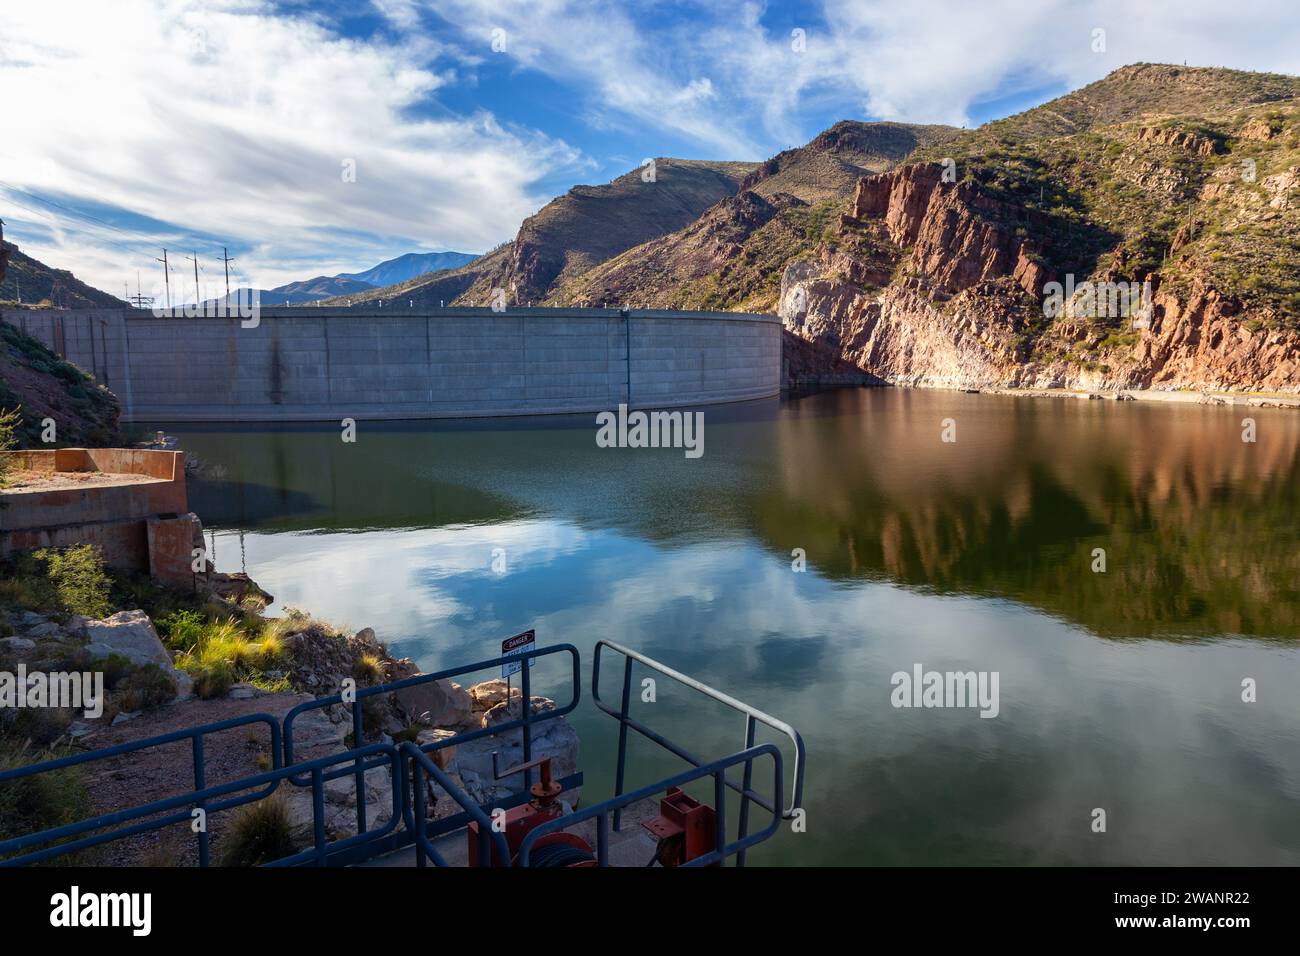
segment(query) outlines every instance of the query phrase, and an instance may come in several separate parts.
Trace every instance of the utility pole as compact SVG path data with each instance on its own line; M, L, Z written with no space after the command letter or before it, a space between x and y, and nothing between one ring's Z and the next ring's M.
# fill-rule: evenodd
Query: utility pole
M7 270L7 265L9 257L8 251L4 248L3 231L4 222L0 218L0 281L3 281L5 275Z
M226 302L228 306L230 301L229 276L229 263L235 260L229 257L227 248L223 246L223 256L222 260L225 267L225 282Z
M154 301L153 297L145 297L142 295L139 271L137 271L137 292L135 296L127 298L133 305L137 309L143 308L147 305L152 306Z
M194 274L196 294L196 309L202 308L202 300L199 288L197 250L192 257L188 256L184 257L193 261L194 265Z
M171 311L170 291L169 280L169 269L167 257L167 251L164 247L163 252L163 257L160 259L156 258L155 261L159 261L163 263L164 267L166 298L167 311Z

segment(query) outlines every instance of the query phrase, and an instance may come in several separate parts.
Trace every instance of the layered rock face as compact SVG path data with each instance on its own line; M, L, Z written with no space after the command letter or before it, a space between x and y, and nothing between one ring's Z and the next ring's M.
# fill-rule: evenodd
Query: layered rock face
M1060 280L1031 236L1045 232L1046 217L985 193L977 183L946 181L943 164L921 163L861 180L849 210L840 220L843 242L788 265L782 276L780 313L788 332L834 351L861 370L893 384L967 388L994 387L1228 390L1300 392L1300 334L1276 324L1277 314L1218 291L1194 271L1180 276L1181 293L1161 286L1161 274L1143 274L1150 308L1142 314L1126 314L1107 328L1080 316L1077 296L1054 316L1043 308L1045 285ZM1206 146L1169 133L1166 144L1204 154ZM1105 271L1079 279L1094 284L1120 277ZM1292 186L1273 189L1287 205L1294 201ZM1112 259L1112 267L1125 261L1122 244Z

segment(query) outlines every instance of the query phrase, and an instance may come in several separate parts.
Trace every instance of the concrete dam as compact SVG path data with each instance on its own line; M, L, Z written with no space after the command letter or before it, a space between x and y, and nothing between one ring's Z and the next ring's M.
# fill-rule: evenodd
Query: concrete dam
M242 422L419 419L592 412L615 409L621 402L639 408L726 403L778 395L782 377L782 327L778 317L759 314L644 310L521 308L498 312L485 308L411 309L369 306L348 308L262 307L257 324L237 318L161 316L138 309L6 310L0 316L89 373L120 398L123 422Z

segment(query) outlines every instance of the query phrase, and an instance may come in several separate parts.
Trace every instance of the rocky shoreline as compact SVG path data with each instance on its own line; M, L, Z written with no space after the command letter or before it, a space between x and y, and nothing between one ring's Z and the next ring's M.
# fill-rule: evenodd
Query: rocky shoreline
M404 680L422 674L412 659L393 657L370 627L349 635L298 611L257 621L273 629L280 648L277 661L254 681L240 680L215 692L187 670L186 654L168 645L146 611L131 608L94 619L83 616L0 611L0 654L0 670L114 672L98 717L68 711L41 713L39 730L15 722L18 711L0 712L0 734L29 737L21 749L39 760L58 754L110 747L190 727L250 714L267 714L279 723L293 707L354 687L358 689ZM410 741L425 745L520 717L521 691L496 678L466 686L441 679L362 699L364 741L353 741L352 705L336 703L302 713L293 723L295 763L344 752L356 745ZM194 784L189 740L88 764L82 776L92 814L105 813L189 792ZM522 778L494 779L492 757L496 751L501 770L522 762L522 732L517 730L435 750L432 758L475 802L486 804L515 792ZM273 765L266 726L255 723L209 736L205 741L208 786L266 771ZM181 865L194 862L197 847L188 827L178 825L104 846L94 863L118 865ZM551 757L557 778L577 771L578 736L562 716L541 724L533 735L532 757ZM330 781L325 788L325 827L330 840L343 838L356 831L356 787L353 775ZM312 790L283 781L270 799L283 802L291 841L300 849L311 844L313 824ZM386 766L366 774L367 828L383 827L392 814L392 781ZM270 598L245 578L207 596L209 614L246 615L249 594ZM461 811L449 795L430 785L428 815L438 820ZM237 811L213 815L210 832L216 854L223 832ZM534 714L555 708L554 701L534 695L531 703ZM150 693L140 694L141 674L147 674Z

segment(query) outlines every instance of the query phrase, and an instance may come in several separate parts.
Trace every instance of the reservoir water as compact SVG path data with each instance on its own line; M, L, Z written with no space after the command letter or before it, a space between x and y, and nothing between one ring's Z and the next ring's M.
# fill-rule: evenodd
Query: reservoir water
M502 638L531 627L544 643L571 642L583 652L583 702L576 716L590 798L609 793L616 724L590 707L590 648L600 637L620 641L796 725L807 743L806 833L785 832L751 857L754 864L1300 864L1300 414L1286 410L1020 398L875 388L704 409L704 456L688 459L681 449L597 448L594 416L461 422L359 423L354 444L336 426L166 426L207 468L190 490L219 570L245 570L278 600L340 625L373 627L391 650L428 670L497 655ZM741 720L660 682L657 702L636 705L638 716L710 757L741 748ZM969 707L894 707L894 674L923 671L997 673L997 716ZM682 768L649 747L634 748L633 786ZM534 691L566 699L556 668L537 666ZM1254 419L1255 442L1243 441L1243 417ZM606 677L614 697L620 667Z

